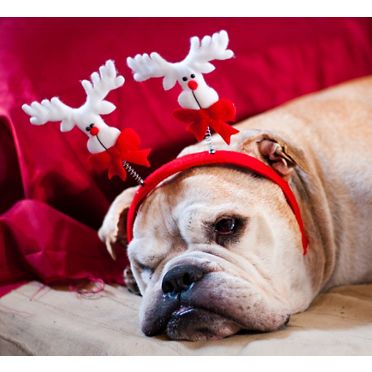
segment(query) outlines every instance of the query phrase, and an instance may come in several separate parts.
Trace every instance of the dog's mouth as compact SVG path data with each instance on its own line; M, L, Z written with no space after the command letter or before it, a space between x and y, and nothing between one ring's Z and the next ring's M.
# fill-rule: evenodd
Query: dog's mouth
M178 309L171 314L166 326L166 333L169 338L176 340L187 340L194 341L220 339L232 335L239 331L240 327L237 323L222 316L205 309L189 306L185 306L181 305Z
M147 336L153 336L165 333L170 339L177 340L185 340L194 341L220 339L232 335L239 331L242 327L235 321L210 310L189 304L185 304L179 301L172 303L166 301L166 306L159 308L159 312L156 317L146 323L142 329Z
M201 341L212 340L218 340L238 333L239 331L253 333L261 332L257 330L254 331L247 329L236 321L206 309L187 305L182 305L173 311L167 319L163 318L162 325L163 325L156 334L164 333L171 339L176 340ZM291 318L289 314L280 328L285 327ZM155 334L146 334L149 336L154 336Z

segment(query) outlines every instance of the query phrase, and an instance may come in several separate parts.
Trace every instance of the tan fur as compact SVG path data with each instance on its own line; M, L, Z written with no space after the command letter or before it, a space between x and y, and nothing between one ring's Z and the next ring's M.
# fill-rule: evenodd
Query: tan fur
M298 99L281 107L245 121L236 127L242 132L232 138L231 150L246 152L270 164L287 178L298 200L310 242L308 256L303 256L298 226L280 190L269 181L252 177L249 173L227 167L199 167L174 177L151 194L142 206L135 221L134 238L128 248L133 274L144 297L140 317L142 328L149 335L155 320L161 322L162 300L161 281L168 270L181 263L191 263L203 267L208 273L187 300L193 306L202 308L200 318L174 322L165 329L171 338L182 339L220 338L235 333L240 329L275 330L284 323L288 315L305 310L320 291L337 285L372 281L372 230L370 226L372 218L372 86L372 78L365 78ZM212 220L216 215L230 210L246 216L249 220L244 233L237 243L226 248L206 239L201 221ZM128 205L115 201L99 234L104 241L115 241L116 237L107 232L117 232L114 220ZM185 149L180 155L204 150L207 146L202 143ZM229 149L220 139L214 138L217 149ZM276 152L271 158L265 157L265 151L273 145ZM198 323L207 323L208 335L198 330ZM277 159L285 161L275 168ZM144 266L148 266L155 271L151 273Z

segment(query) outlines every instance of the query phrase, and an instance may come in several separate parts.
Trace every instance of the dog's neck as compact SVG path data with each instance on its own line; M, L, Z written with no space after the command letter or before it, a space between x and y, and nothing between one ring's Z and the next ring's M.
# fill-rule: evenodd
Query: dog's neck
M294 175L290 184L299 205L310 242L307 258L314 290L318 292L336 286L354 283L369 282L372 278L371 268L364 261L369 262L372 258L372 252L364 252L362 241L365 237L350 233L351 225L350 209L356 208L352 199L349 205L345 202L340 204L341 195L334 190L333 183L334 176L327 173L322 165L321 159L313 159L307 162L306 173L299 169L295 169ZM358 213L364 213L359 206ZM348 194L352 194L351 190L347 189ZM360 257L364 257L362 263Z

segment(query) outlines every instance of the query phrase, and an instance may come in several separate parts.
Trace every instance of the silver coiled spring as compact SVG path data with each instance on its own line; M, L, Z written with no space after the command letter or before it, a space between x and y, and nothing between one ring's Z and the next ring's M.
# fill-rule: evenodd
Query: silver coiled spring
M213 145L212 137L210 129L210 128L208 125L205 135L205 140L208 146L208 150L210 154L214 154L216 150L215 149Z
M143 186L144 185L144 181L132 167L127 161L123 161L123 166L130 175L134 178L137 183Z

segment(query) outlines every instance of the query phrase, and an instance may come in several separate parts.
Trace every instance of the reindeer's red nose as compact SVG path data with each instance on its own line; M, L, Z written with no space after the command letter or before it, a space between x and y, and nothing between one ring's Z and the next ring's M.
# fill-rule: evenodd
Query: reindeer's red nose
M188 87L192 90L196 90L198 87L198 83L194 80L190 80L188 83Z
M96 136L98 134L99 130L97 127L93 127L90 129L90 133L92 136Z

